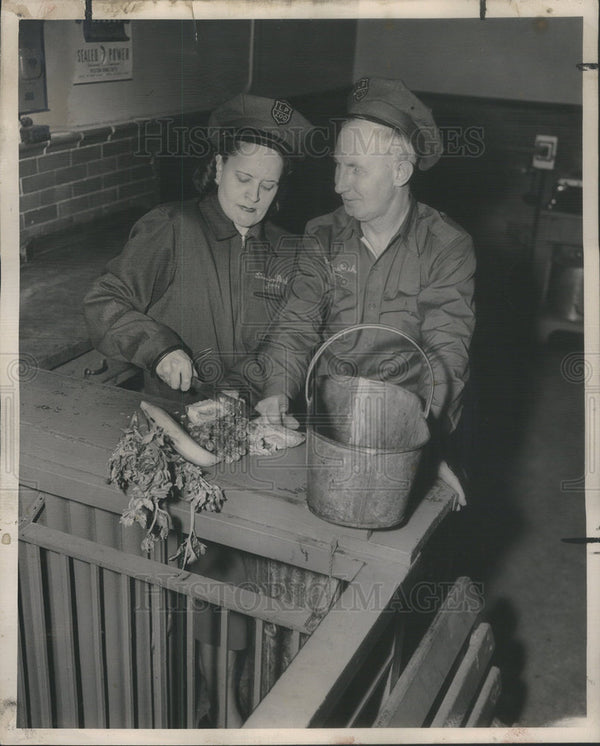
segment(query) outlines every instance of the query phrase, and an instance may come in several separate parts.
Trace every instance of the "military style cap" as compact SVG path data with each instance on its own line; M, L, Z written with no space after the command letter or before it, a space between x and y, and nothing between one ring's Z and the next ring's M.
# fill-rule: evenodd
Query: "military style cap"
M240 94L226 102L213 111L209 119L209 139L218 148L232 138L255 142L275 148L286 155L303 153L306 135L312 127L309 121L283 99L274 99L247 94Z
M409 90L401 80L388 79L373 77L366 77L356 81L348 101L348 115L369 120L391 127L408 137L418 157L418 165L421 170L427 170L438 161L442 153L442 140L430 110Z

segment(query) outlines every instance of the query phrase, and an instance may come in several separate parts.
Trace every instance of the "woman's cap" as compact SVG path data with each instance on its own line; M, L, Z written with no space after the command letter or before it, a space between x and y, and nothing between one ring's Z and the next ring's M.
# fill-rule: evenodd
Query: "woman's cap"
M348 100L348 116L366 119L393 128L407 137L410 141L418 158L418 165L421 170L427 170L439 160L443 150L441 137L430 110L405 85L402 80L371 77L363 77L355 83Z
M274 147L285 155L292 155L304 152L306 135L312 128L311 123L296 110L285 99L275 99L247 94L240 94L225 102L213 111L209 119L209 138L217 149L233 139L239 139Z

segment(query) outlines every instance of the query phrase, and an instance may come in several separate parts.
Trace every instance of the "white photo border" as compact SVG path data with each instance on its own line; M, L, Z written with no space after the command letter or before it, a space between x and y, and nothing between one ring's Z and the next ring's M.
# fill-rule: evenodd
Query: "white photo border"
M18 24L21 19L67 20L84 18L84 0L63 0L54 3L37 0L5 0L1 8L0 245L2 253L2 282L0 300L0 393L2 410L0 480L0 570L2 578L0 656L4 670L0 682L0 737L5 744L39 743L50 744L110 743L147 744L393 743L538 742L591 742L600 740L600 634L600 553L597 542L600 532L600 365L598 221L598 74L597 69L598 7L597 0L488 0L316 0L312 1L250 0L143 0L136 2L92 1L95 19L215 19L446 18L479 18L483 9L487 18L579 17L583 18L583 60L591 66L581 70L583 93L583 143L585 300L586 436L586 507L587 537L596 541L587 545L588 711L586 726L569 728L415 729L398 731L391 729L230 730L226 731L174 730L16 729L17 652L16 625L18 519L17 510L19 422L19 392L14 373L18 368L19 247L18 128Z

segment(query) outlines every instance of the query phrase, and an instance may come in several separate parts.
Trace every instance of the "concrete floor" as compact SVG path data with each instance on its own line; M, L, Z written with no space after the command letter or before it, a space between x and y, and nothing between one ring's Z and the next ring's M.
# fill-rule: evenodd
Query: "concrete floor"
M534 311L524 265L506 263L492 267L481 264L478 327L472 350L473 379L461 425L460 440L472 476L470 509L452 517L460 551L455 571L483 582L486 602L485 619L491 622L497 642L497 661L502 671L503 689L498 715L502 723L533 727L544 725L559 718L586 715L586 546L561 541L566 537L585 537L585 496L580 481L584 475L584 386L576 360L582 361L583 337L578 335L553 336L544 347L532 343Z
M505 695L505 705L513 711L518 723L524 725L541 725L558 717L585 715L586 600L585 573L585 546L561 542L563 538L585 536L585 495L578 482L584 474L584 415L583 384L566 379L561 370L570 358L559 351L545 351L532 360L531 410L523 424L521 445L505 488L518 507L522 520L520 533L507 551L502 569L488 577L488 598L491 619L504 620L501 653L507 657L507 684L512 684ZM514 626L509 637L511 614L511 600Z

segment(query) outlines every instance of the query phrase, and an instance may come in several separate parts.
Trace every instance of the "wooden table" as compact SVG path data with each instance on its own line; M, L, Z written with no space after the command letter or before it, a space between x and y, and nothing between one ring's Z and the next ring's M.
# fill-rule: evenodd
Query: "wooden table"
M438 481L420 503L403 527L375 532L332 525L313 515L306 506L305 451L303 446L268 457L247 457L234 465L218 465L211 474L222 487L227 498L222 512L196 515L196 529L199 537L341 579L349 584L337 605L325 617L267 697L247 721L246 727L306 727L319 722L341 693L358 660L364 659L376 635L383 609L417 563L428 540L450 509L453 492ZM106 482L108 457L141 398L138 393L69 378L42 370L34 380L21 384L21 442L20 481L25 487L93 505L102 505L118 513L125 507L126 497ZM348 613L348 603L356 603L357 590L362 600L361 614ZM174 505L169 510L185 524L189 511ZM294 701L294 708L281 706Z

